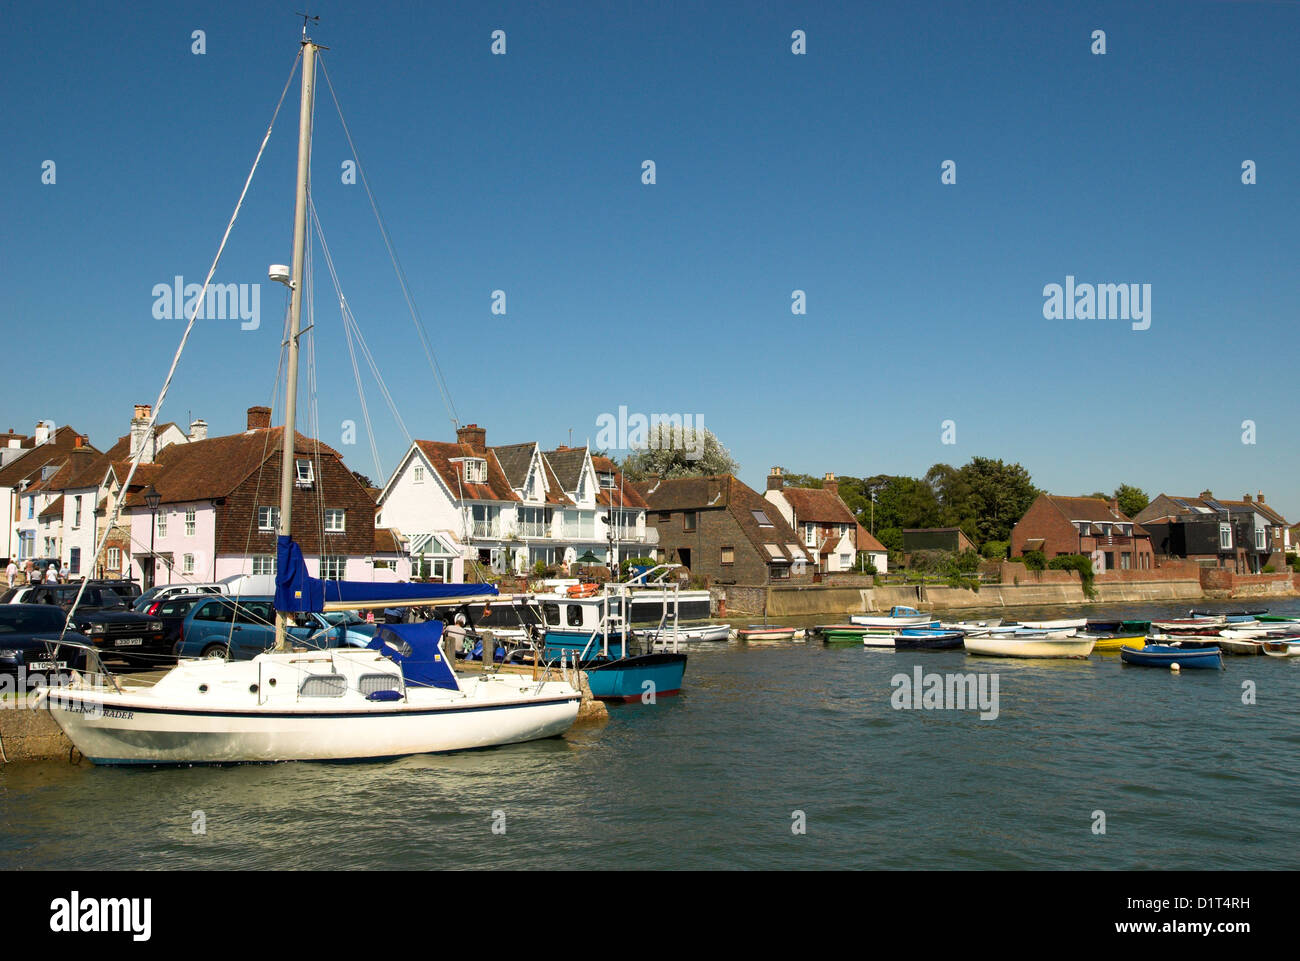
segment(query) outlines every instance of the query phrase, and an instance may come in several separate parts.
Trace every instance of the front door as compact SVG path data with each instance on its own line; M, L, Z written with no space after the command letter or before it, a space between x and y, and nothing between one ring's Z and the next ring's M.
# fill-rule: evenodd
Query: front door
M689 570L691 567L691 549L683 548L678 549L679 562Z

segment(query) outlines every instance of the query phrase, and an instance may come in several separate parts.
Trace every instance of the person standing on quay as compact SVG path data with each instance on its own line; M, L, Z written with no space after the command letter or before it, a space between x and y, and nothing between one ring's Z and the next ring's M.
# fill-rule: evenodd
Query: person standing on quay
M60 568L57 561L51 561L47 568L45 578L46 583L60 583L62 580Z
M10 588L14 587L18 575L19 569L17 565L13 559L9 559L6 570L7 582L7 586Z

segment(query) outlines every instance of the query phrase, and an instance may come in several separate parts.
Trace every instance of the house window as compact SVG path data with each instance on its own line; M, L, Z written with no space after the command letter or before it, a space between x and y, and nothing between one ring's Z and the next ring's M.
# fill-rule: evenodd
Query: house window
M812 523L804 523L805 537L805 546L813 547L817 547L816 532L816 526Z
M27 508L26 519L34 519L35 498L34 496L27 498Z
M345 509L326 509L325 514L325 532L344 532L345 528Z
M1255 542L1256 550L1261 552L1267 550L1266 541L1266 531L1260 527L1255 530Z
M671 520L671 512L661 512L658 513L658 522L661 524L668 524Z
M548 537L553 517L552 508L519 508L518 513L518 532L520 536L531 538Z
M613 473L605 472L600 474L600 486L604 488L608 488L612 489L615 485L615 477Z
M296 480L299 485L309 485L313 483L314 479L314 473L312 461L305 459L299 459L295 461L296 475Z
M161 538L167 536L167 518L168 516L166 512L161 512L157 514L157 536Z
M279 524L279 507L259 507L258 512L258 529L262 531L273 531L277 529Z
M1131 568L1131 552L1121 552L1120 557L1120 566L1121 570L1127 570Z
M721 549L721 564L725 566L732 565L734 564L734 546L723 546Z
M683 531L695 531L697 528L697 513L692 511L683 512Z
M323 555L320 561L321 580L340 580L344 578L347 557L342 556Z
M413 470L413 482L416 484L424 484L424 469L422 465L416 465Z
M52 556L57 553L57 542L55 538L50 537L46 537L44 542L45 548L44 552L47 557Z
M121 552L120 548L112 547L107 550L107 569L117 572L121 572ZM79 560L79 550L74 550L74 566ZM72 572L77 573L75 565Z
M73 527L78 529L81 525L82 507L82 495L78 495L74 497L74 514Z
M1219 530L1220 550L1232 550L1232 532L1231 525L1227 523L1220 523Z
M770 520L764 511L760 510L751 511L753 517L760 527L771 527L773 526Z
M487 481L487 467L485 459L473 458L469 458L464 461L464 474L466 483L475 484L485 484Z
M472 534L476 537L493 537L500 536L499 521L499 508L485 505L473 505L472 510L473 523Z
M183 556L182 572L186 574L193 574L195 569L194 555L190 553L185 553Z
M255 575L274 575L276 572L276 559L275 555L267 554L254 555L252 559L252 573Z
M194 536L196 527L196 509L191 507L186 509L185 514L185 536Z

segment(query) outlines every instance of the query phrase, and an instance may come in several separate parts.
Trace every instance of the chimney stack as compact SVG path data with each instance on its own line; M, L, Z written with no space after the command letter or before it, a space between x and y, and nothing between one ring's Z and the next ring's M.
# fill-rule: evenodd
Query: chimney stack
M836 476L833 472L828 472L824 474L823 489L829 491L833 496L838 496L838 483Z
M778 466L772 467L768 476L766 490L771 491L782 491L784 484L783 469Z
M140 459L141 464L153 463L155 448L149 427L149 420L152 410L151 405L136 404L134 408L134 415L130 424L130 457L134 459L137 453L143 450L144 452Z
M37 446L44 444L51 439L50 425L50 421L42 421L37 423L34 433L34 445Z
M1258 491L1256 499L1261 504L1265 502L1265 497L1262 491Z
M271 422L271 411L269 407L263 406L252 406L247 409L247 425L246 429L249 431L265 429L269 429Z
M1112 498L1109 502L1109 507L1112 513L1116 516L1120 516L1120 511L1117 498Z
M208 433L208 425L206 421L201 419L196 419L191 423L190 428L189 440L192 442L201 441L207 439Z
M486 430L475 424L470 424L457 429L457 439L460 444L467 446L475 452L486 452L485 444Z
M1243 501L1248 504L1252 503L1253 498L1251 494L1247 493L1243 495Z
M1208 490L1203 490L1199 496L1200 499L1205 500L1213 499L1213 495L1212 491Z

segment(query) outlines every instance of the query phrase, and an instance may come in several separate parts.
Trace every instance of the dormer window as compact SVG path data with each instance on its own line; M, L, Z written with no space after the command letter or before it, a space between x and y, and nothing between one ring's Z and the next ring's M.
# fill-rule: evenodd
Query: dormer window
M314 482L314 473L312 461L307 459L296 459L295 464L297 486L304 487L311 486Z
M487 481L487 467L485 459L477 458L468 458L464 460L464 474L466 483L475 484L485 484Z
M612 489L615 485L615 475L611 472L603 472L599 475L600 487Z

